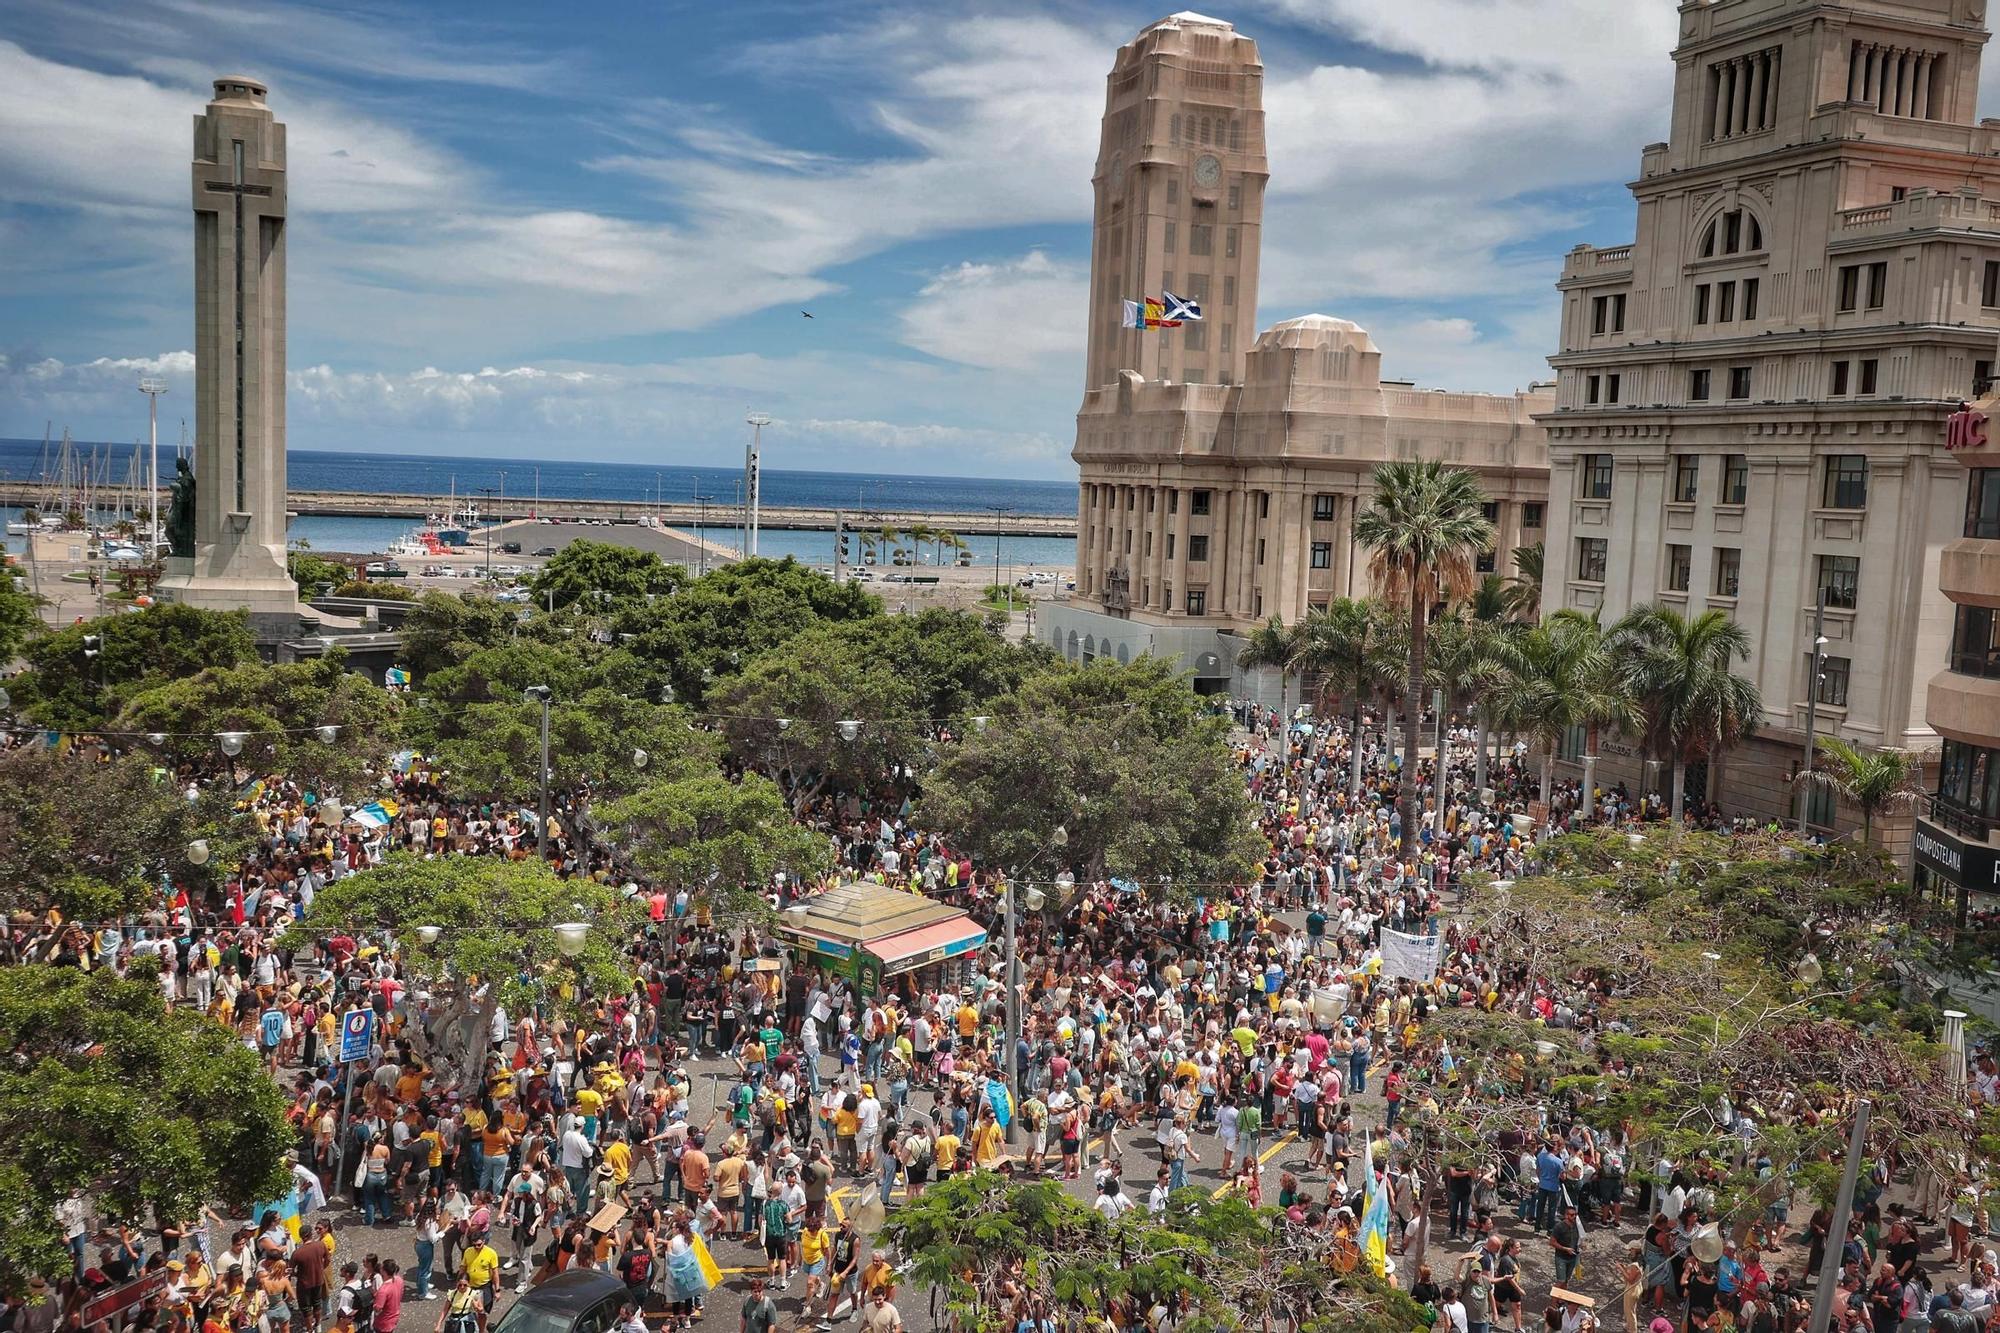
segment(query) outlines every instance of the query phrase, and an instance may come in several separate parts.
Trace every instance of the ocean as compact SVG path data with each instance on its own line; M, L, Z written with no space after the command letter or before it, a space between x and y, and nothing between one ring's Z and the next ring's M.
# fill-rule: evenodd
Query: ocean
M358 490L412 495L478 497L482 488L519 500L540 493L543 497L672 502L708 497L718 509L703 534L726 545L733 541L727 507L740 503L741 469L662 467L587 461L452 458L409 455L294 450L288 454L288 483L293 490ZM996 506L1027 514L1074 515L1078 491L1074 482L765 470L759 487L764 505L972 514ZM410 519L303 516L292 522L289 534L316 549L361 553L381 552L416 526ZM1001 566L1067 566L1074 558L1075 543L1067 538L1006 537L1000 544ZM760 534L760 555L791 555L814 565L832 562L833 533L793 532L764 528ZM41 440L0 439L0 480L34 480L43 473ZM76 443L80 455L100 454L114 480L124 477L135 446ZM991 565L994 538L969 538L976 561ZM171 476L173 449L162 442L160 467ZM0 510L7 521L18 516L13 510Z

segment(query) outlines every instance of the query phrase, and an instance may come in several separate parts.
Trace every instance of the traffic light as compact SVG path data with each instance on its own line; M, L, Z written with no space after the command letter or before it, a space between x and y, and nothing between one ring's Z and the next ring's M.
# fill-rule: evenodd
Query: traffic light
M838 541L838 553L841 560L846 562L850 557L850 542L848 534L844 531L839 534Z

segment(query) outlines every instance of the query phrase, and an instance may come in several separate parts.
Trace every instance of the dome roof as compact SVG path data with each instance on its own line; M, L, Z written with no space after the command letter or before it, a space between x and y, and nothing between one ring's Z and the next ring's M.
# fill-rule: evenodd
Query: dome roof
M1288 347L1294 348L1346 344L1371 352L1379 351L1366 330L1356 323L1346 319L1315 313L1277 322L1260 334L1254 344L1257 349Z

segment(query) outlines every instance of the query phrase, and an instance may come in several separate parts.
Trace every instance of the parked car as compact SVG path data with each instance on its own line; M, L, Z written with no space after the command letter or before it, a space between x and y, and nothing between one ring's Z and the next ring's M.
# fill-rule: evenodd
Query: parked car
M545 558L555 556L557 552L557 548L553 546L543 546L538 548L532 553L535 558Z
M616 1324L621 1302L627 1299L627 1285L614 1275L595 1269L572 1269L556 1275L525 1293L492 1325L492 1333L603 1333Z
M519 555L522 551L522 543L518 541L508 541L503 543L501 548L504 553L512 555Z

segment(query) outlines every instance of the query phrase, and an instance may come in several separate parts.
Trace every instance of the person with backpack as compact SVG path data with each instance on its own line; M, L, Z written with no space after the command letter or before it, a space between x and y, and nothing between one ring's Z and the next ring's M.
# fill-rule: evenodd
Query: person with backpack
M625 1282L629 1298L635 1306L643 1310L652 1279L656 1257L650 1245L636 1231L617 1265L619 1276Z
M465 1275L461 1273L447 1299L433 1333L478 1333L483 1317L477 1297Z

